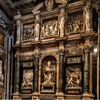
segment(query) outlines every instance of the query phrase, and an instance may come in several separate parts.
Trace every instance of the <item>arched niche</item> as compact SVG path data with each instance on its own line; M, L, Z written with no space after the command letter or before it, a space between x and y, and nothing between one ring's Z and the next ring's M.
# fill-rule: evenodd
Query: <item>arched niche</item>
M56 78L56 67L57 67L56 63L57 61L55 57L53 56L47 55L49 56L47 56L42 60L41 69L41 92L51 92L49 93L53 92L54 93L55 92Z

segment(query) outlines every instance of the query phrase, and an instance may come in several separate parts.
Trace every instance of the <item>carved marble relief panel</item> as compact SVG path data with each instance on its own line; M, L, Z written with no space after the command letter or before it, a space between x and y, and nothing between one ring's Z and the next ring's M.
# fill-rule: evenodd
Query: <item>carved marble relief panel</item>
M22 79L21 86L21 92L24 93L32 93L33 89L33 83L34 75L33 62L31 61L27 62L23 62L22 65L22 72L21 70L22 74L22 78L21 81Z
M23 27L23 33L22 40L24 40L33 39L34 37L34 23L27 23L29 24L24 24Z
M67 73L66 78L66 87L74 87L72 88L77 87L81 87L82 75L81 69L79 65L75 65L77 66L68 66L66 70L66 75Z
M58 18L56 16L55 18L45 19L42 20L42 25L41 32L42 38L46 38L56 36L58 35Z
M67 57L67 61L66 74L66 93L69 94L81 94L82 88L82 66L81 61L82 63L82 58L80 57L69 57L68 59Z
M83 30L83 11L77 11L79 12L68 13L67 18L66 32L66 36L67 34L68 33L73 33L82 32Z

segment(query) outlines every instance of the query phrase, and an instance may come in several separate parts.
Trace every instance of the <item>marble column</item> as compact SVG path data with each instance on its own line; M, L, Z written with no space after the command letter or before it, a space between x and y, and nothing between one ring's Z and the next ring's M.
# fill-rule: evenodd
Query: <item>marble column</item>
M59 63L60 61L59 66L59 85L58 92L59 92L63 93L64 89L63 79L64 77L64 71L63 73L64 69L64 51L62 50L59 51L60 55L59 53L60 58L59 61L60 59Z
M22 18L20 11L19 13L18 11L16 16L14 16L15 21L16 19L17 29L17 35L16 44L19 44L20 43L21 35L20 37L21 33L21 16Z
M89 88L90 74L90 47L87 45L84 49L84 68L83 72L84 70L83 75L83 91L82 100L92 100L93 98L93 94L90 94Z
M37 93L38 93L38 77L39 65L39 54L36 53L35 58L35 72L34 76L35 74L34 81L34 92Z
M86 6L84 7L85 17L85 30L86 32L90 32L92 28L92 20L91 22L92 18L92 13L91 4L91 0L86 0Z
M16 77L15 75L16 79L16 84L15 89L15 93L19 93L20 91L20 56L18 55L16 59L17 66L16 67Z
M66 19L65 14L65 6L61 6L59 7L60 9L59 22L59 27L60 37L64 37L65 31L65 17Z
M21 100L19 93L20 95L20 55L19 50L16 54L16 67L15 70L16 70L15 74L16 72L15 77L15 91L13 95L13 100Z
M84 77L83 86L83 90L85 93L89 93L89 71L90 61L89 57L90 57L89 47L87 46L84 51Z
M35 41L39 41L40 35L40 13L35 13L35 27L34 31L35 37Z

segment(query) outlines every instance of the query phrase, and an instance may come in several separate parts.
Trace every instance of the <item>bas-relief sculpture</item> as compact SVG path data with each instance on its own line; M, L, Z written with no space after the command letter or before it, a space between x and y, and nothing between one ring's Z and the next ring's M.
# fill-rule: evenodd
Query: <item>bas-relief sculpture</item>
M83 16L82 18L83 14L81 12L80 13L76 13L68 14L68 18L67 23L66 32L69 33L81 32L83 28Z
M58 34L58 21L56 20L53 20L49 21L43 22L42 31L41 29L42 33L41 31L43 37L47 37L54 36Z
M2 67L2 61L0 59L0 85L3 85L4 76L3 75L2 70L3 72Z
M23 75L22 88L25 88L23 89L28 88L32 88L33 84L33 77L34 73L33 75L33 70L28 70L30 69L26 70L23 70Z
M50 84L54 83L55 77L55 66L52 65L50 60L49 62L48 60L47 65L44 66L43 71L43 84Z
M74 87L72 88L77 87L81 87L82 75L81 69L78 65L78 67L76 66L72 67L74 66L68 66L66 70L66 87Z
M23 40L32 39L34 34L34 24L27 24L23 26Z

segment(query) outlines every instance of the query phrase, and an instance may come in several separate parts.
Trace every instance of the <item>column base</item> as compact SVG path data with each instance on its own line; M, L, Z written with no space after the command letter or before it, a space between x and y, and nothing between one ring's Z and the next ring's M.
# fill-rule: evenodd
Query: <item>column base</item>
M85 93L83 93L82 98L82 100L93 100L93 96L94 98L93 94Z
M64 100L64 95L61 91L60 93L57 93L56 96L57 100Z
M38 92L34 92L32 96L32 100L40 100Z
M19 92L17 92L13 94L13 100L21 100L21 97L19 96Z
M35 38L35 41L39 41L39 39L37 38Z
M65 100L81 100L82 98L82 96L80 95L65 95Z

